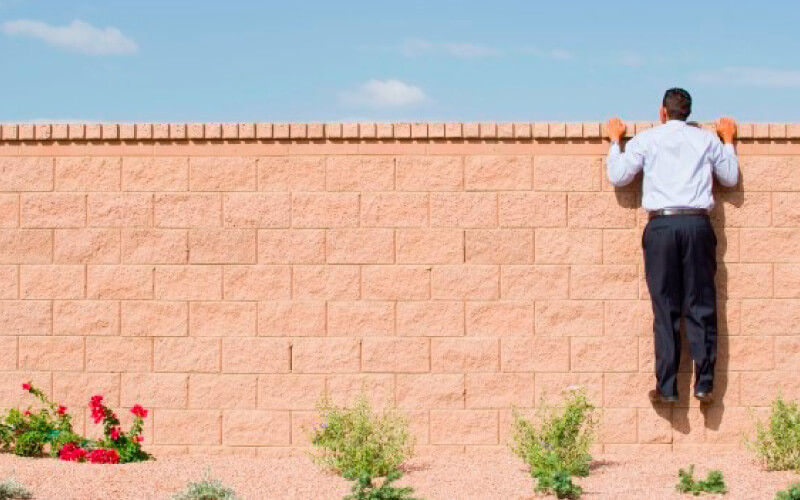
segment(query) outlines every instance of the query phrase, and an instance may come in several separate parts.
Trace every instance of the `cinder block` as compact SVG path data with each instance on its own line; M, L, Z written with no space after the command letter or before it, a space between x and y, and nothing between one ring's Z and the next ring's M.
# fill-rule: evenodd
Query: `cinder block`
M420 337L427 336L438 336L451 337L464 335L464 306L462 302L434 301L410 301L397 303L397 335L402 336Z
M332 156L327 159L326 177L327 181L327 190L332 191L389 191L394 189L395 161L393 157L353 156Z
M222 270L220 266L156 266L154 276L154 297L162 300L218 300L222 298Z
M430 266L363 266L361 274L361 288L364 299L393 300L424 300L429 298L430 294L431 272Z
M20 196L20 226L26 228L74 228L83 227L86 222L86 195L69 193L28 193Z
M293 193L292 204L292 220L294 227L307 228L352 227L358 226L359 214L359 205L360 195L356 193L315 193L305 192L303 193Z
M327 249L326 254L328 263L337 264L370 264L393 263L395 250L394 239L394 231L390 229L332 229L327 231Z
M530 190L533 182L531 157L527 156L472 156L466 158L464 168L465 186L466 190L481 191L506 190Z
M259 191L325 191L325 157L286 157L279 156L258 158Z
M138 403L148 409L157 408L185 408L187 404L188 393L188 377L184 374L150 373L122 373L121 378L121 404L129 408Z
M121 158L117 157L65 157L55 159L55 190L60 191L120 191Z
M401 338L389 337L366 337L362 339L361 354L361 370L365 372L396 373L409 373L428 372L431 368L430 340L426 338L419 338L405 337Z
M154 223L156 227L173 228L208 227L222 227L222 197L218 194L206 194L194 193L190 194L180 193L166 193L154 195L153 203Z
M305 337L293 339L292 360L292 373L355 373L359 371L361 346L359 339L342 337L338 338L326 338Z
M189 313L190 320L189 327L190 336L199 337L256 336L257 308L255 302L194 302L190 304Z
M467 266L434 266L431 275L431 295L433 299L464 300L489 300L499 298L499 270L497 266L489 265L469 265Z
M431 372L442 373L490 372L499 372L500 360L499 338L477 337L465 338L431 338Z
M189 233L189 262L193 264L247 264L256 262L256 229L191 229Z
M289 411L245 410L232 410L223 412L222 427L222 434L223 444L237 446L288 446L291 442L291 415Z
M136 301L124 301L121 306L121 331L123 336L142 337L163 337L184 336L188 335L188 307L186 302Z
M292 280L293 291L292 298L297 299L325 300L343 300L358 299L360 295L360 271L358 266L345 265L329 266L294 266Z
M498 444L498 414L496 410L432 410L430 416L430 440L432 444L441 445L491 445Z
M396 234L396 255L397 263L404 264L445 264L450 263L455 264L464 262L464 231L457 229L397 229Z
M262 338L231 337L222 339L222 372L227 373L278 374L290 372L290 347L288 339L278 338Z
M233 157L196 157L190 159L190 190L195 191L256 191L256 162L255 158Z
M84 339L80 337L52 337L24 336L19 338L19 367L23 370L48 371L79 371L84 369Z
M51 191L54 186L54 178L53 159L46 157L0 157L0 189L11 192L18 191Z

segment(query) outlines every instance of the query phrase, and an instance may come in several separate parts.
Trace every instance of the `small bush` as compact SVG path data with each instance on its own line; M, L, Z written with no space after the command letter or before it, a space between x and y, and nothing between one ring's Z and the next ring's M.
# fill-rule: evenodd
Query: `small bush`
M413 449L413 440L409 433L406 418L391 410L374 413L367 398L362 392L353 408L341 408L333 406L324 399L318 406L318 411L324 422L312 429L311 441L313 446L312 459L318 464L334 471L350 481L355 481L363 476L374 477L385 477L398 469L401 464L411 456Z
M188 483L186 490L172 497L172 500L239 500L236 496L234 490L225 486L218 480L211 479L208 471L206 471L204 478L200 481Z
M757 422L755 441L748 444L768 470L795 470L800 471L800 411L796 402L786 402L779 396L773 403L769 419L766 425L762 422Z
M587 476L592 458L589 449L594 439L594 432L596 425L595 407L591 404L583 391L571 390L566 393L565 406L560 410L549 407L543 399L540 407L537 425L522 417L516 409L513 410L514 422L512 432L511 450L528 464L530 473L537 480L536 491L554 493L560 498L578 498L581 493L581 488L573 483L571 476Z
M697 481L693 478L694 468L693 464L689 466L688 470L680 469L678 474L679 476L679 482L675 489L682 493L689 493L696 496L704 493L723 494L727 492L727 488L725 484L722 472L718 470L710 470L706 479Z
M16 500L18 499L23 500L33 498L32 494L25 486L13 479L8 479L0 483L0 500Z
M45 455L56 456L59 450L63 444L80 438L73 430L70 416L64 406L55 404L40 390L29 383L22 384L22 390L36 397L43 404L41 409L33 411L29 408L25 411L21 411L15 408L9 409L0 421L0 447L5 450L9 450L20 456L32 457Z
M413 488L409 487L398 487L391 485L403 476L400 471L394 471L387 476L380 486L376 486L372 477L366 474L359 477L354 483L351 490L351 495L344 497L344 500L418 500L412 497L413 492Z
M785 490L778 491L776 494L775 500L800 500L800 482L796 483L793 483Z

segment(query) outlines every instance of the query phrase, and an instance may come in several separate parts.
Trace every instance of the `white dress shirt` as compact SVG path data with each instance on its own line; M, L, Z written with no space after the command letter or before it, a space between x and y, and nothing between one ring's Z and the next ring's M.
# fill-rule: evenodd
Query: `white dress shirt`
M698 208L711 209L714 205L712 190L712 172L723 186L734 186L738 180L738 163L733 145L723 144L714 133L685 123L679 120L671 120L664 124L639 133L628 142L625 152L621 153L618 143L612 142L608 155L608 179L614 186L621 186L630 182L640 170L644 170L642 189L642 207L649 211L667 208Z

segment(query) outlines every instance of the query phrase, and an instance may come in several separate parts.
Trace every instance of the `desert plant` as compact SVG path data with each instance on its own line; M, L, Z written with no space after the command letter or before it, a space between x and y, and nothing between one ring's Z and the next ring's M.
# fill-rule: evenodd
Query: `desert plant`
M791 484L786 490L781 490L776 493L775 500L800 500L800 482L796 482Z
M81 439L73 430L70 416L64 406L55 404L39 389L28 383L22 384L22 390L34 396L41 402L43 407L34 411L29 408L23 412L15 408L9 409L0 422L0 446L6 450L11 450L16 454L22 456L41 456L47 453L54 457L65 443Z
M573 482L572 477L565 469L556 469L547 474L541 474L537 479L537 491L552 492L558 499L576 499L580 497L583 491L581 487Z
M171 500L238 500L233 489L226 487L218 480L211 478L207 469L202 480L188 483L184 491L173 496Z
M0 500L22 500L29 499L33 497L32 493L23 485L14 479L7 479L7 480L0 482Z
M551 408L543 398L540 404L537 423L527 420L514 408L513 413L514 420L512 432L511 448L528 466L531 474L536 480L536 491L556 493L561 498L577 498L581 492L580 488L572 483L571 476L587 476L592 458L589 449L594 439L594 431L597 424L595 409L582 390L567 390L565 396L565 403L562 409Z
M413 492L413 488L409 487L397 487L392 484L402 477L402 473L398 470L388 474L380 485L376 485L372 476L363 473L354 483L351 490L351 495L344 497L344 500L418 500L412 497Z
M723 494L727 492L727 488L725 484L722 472L718 470L710 470L705 480L695 480L693 476L694 470L693 464L687 469L678 469L679 482L675 489L682 493L689 493L696 496L704 493Z
M759 458L768 470L795 470L800 471L800 409L795 401L785 402L780 395L772 404L771 411L767 424L759 421L756 425L756 436L754 441L748 443L749 446Z
M375 413L363 391L352 408L334 406L324 399L319 403L317 409L324 423L315 425L311 432L312 458L316 463L332 470L348 480L355 481L365 475L372 477L384 477L397 470L402 463L411 456L413 449L413 439L409 433L407 420L393 409Z

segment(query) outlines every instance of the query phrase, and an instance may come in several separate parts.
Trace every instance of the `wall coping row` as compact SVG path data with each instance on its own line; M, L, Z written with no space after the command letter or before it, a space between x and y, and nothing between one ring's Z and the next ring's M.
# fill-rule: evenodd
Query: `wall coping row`
M0 124L0 142L49 141L93 141L232 140L334 140L445 140L449 139L468 140L539 140L602 139L606 124L598 122L533 122L511 123L490 122L470 123L422 123L82 123L60 124ZM800 123L738 123L737 136L741 139L800 140ZM628 123L627 137L654 126L655 122ZM702 128L714 130L714 123L701 123Z

